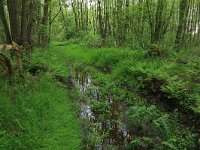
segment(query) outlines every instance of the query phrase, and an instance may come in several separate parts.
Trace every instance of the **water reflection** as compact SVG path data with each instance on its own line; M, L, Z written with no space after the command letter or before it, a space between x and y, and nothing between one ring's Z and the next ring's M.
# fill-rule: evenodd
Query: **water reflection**
M81 94L87 96L87 100L85 102L81 102L79 103L80 111L80 115L82 119L85 119L89 121L93 124L94 124L94 132L98 132L101 135L108 135L100 141L101 142L96 144L96 149L99 150L103 150L105 146L106 145L110 145L114 146L118 149L123 149L124 146L127 141L130 141L131 137L130 133L129 132L126 128L126 113L125 115L126 109L126 104L123 102L115 101L113 100L111 95L106 96L108 100L107 100L110 109L109 114L105 112L105 114L100 114L97 112L92 110L92 103L100 101L100 93L99 95L100 88L92 84L92 82L91 78L89 74L82 74L79 72L75 72L76 75L73 81L76 86L80 91ZM102 116L108 116L106 117L102 119ZM86 95L89 93L89 96ZM90 88L90 93L89 91Z

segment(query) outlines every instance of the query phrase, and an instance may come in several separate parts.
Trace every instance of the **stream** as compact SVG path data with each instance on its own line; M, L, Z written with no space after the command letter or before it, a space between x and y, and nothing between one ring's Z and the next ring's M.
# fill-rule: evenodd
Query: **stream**
M106 148L111 146L116 149L121 149L125 146L126 142L131 140L131 136L129 132L126 128L126 115L127 107L125 102L114 101L111 96L107 96L106 100L100 98L100 94L99 93L101 89L101 87L96 87L98 86L93 85L92 80L89 74L83 74L79 72L74 73L76 74L74 78L73 77L73 82L75 86L79 91L82 96L86 96L86 100L84 102L80 101L78 102L78 106L80 111L80 115L81 119L88 122L92 125L93 129L92 131L97 134L100 135L101 139L99 140L96 139L95 149L97 150L101 150L106 149ZM106 104L109 109L109 111L105 111L100 112L93 109L92 105L99 102L102 102Z

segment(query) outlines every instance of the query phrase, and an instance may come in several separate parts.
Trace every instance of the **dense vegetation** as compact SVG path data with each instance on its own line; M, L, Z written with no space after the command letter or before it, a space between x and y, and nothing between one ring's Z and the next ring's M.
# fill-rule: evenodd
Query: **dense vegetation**
M200 40L200 0L194 0L97 0L0 0L0 150L42 149L75 150L81 149L130 150L152 149L161 150L198 150L200 146Z

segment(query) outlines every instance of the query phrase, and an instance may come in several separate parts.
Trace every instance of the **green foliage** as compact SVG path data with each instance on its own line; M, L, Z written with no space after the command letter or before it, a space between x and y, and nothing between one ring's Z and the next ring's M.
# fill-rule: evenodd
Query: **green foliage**
M108 102L106 101L94 101L92 105L92 109L95 113L99 114L103 114L111 112L110 111L110 107Z
M141 138L137 138L132 141L131 141L129 145L127 145L126 149L128 150L131 149L129 150L134 149L139 149L143 148L148 149L153 149L154 148L153 145L153 140L149 137L143 137Z
M57 149L67 147L65 148L75 149L80 148L81 141L80 134L80 129L74 113L70 103L66 101L67 97L66 91L58 87L52 83L50 79L46 76L40 76L40 81L38 82L32 77L26 77L26 82L20 83L13 83L13 86L8 83L1 81L1 84L7 85L0 89L1 100L0 111L1 109L0 118L1 121L0 126L0 134L1 132L0 141L1 149L35 149L44 148L48 149L53 147Z
M76 38L81 38L81 36L80 32L74 31L70 31L66 33L65 32L65 36L66 40L69 40L73 38L75 39Z
M125 101L130 105L130 110L128 111L129 125L127 126L134 134L133 142L127 143L127 149L178 149L188 149L188 145L194 150L194 139L197 138L185 128L177 124L176 116L162 112L159 107L152 106L150 101L145 101L140 97L142 92L143 95L154 96L157 91L160 94L165 94L166 98L159 101L165 102L169 99L173 99L179 105L184 108L193 110L198 114L200 105L199 92L200 86L197 84L199 72L198 58L191 56L187 59L186 63L182 63L186 58L185 54L178 55L175 53L167 58L145 58L146 51L132 51L124 49L109 48L93 49L89 49L85 47L80 47L76 45L64 43L54 43L59 46L51 46L44 50L37 49L31 56L26 59L28 63L23 66L28 70L37 66L48 69L39 71L36 77L32 77L26 74L26 82L19 83L10 90L5 90L0 93L5 99L1 105L8 109L1 108L6 112L6 117L2 118L6 125L2 126L7 130L1 130L0 134L2 138L1 143L4 147L8 147L13 143L19 142L18 147L26 146L24 147L42 147L39 143L53 143L56 145L57 141L51 137L48 131L60 132L61 130L57 131L54 126L58 128L56 121L55 122L48 120L55 110L61 107L64 111L64 106L57 106L55 99L64 100L66 96L62 90L53 84L51 78L57 75L64 77L67 75L74 75L77 73L86 79L89 74L92 79L92 83L99 88L99 101L94 101L91 106L93 111L97 113L102 121L109 119L109 115L111 110L111 106L108 101L108 96L112 96L113 102ZM88 128L87 141L92 143L85 146L91 148L107 136L107 132L101 135L93 133L92 127ZM86 96L78 96L78 92L72 92L71 98L75 100L86 101ZM13 107L8 99L14 99L21 105L14 110ZM20 133L20 138L16 138L15 133L10 131L13 127L17 129L17 133ZM16 96L7 98L11 90ZM16 116L15 112L23 112L18 116L26 116L23 118ZM159 81L164 81L164 84L158 84L154 81ZM43 119L48 119L41 124L37 123ZM43 131L43 126L53 124L49 126ZM23 133L22 130L29 128L28 132ZM9 89L10 85L2 83L6 87ZM69 130L76 134L81 135L71 129ZM29 120L25 126L24 120ZM66 128L66 134L69 128L62 124ZM75 137L74 139L78 138L80 143L81 138ZM62 120L59 116L56 120ZM60 134L52 134L59 137ZM46 90L50 87L50 92ZM29 119L33 119L33 124ZM9 125L11 129L6 129ZM35 137L40 137L36 141ZM22 88L26 85L26 89ZM72 112L68 112L68 116ZM69 117L70 120L75 120L73 119ZM6 110L13 110L9 112ZM46 134L41 135L42 132ZM25 93L28 93L25 97ZM24 140L26 135L26 141Z
M156 44L151 44L151 45L148 51L148 55L152 57L161 56L161 54L159 46Z
M50 72L52 76L53 75L56 75L54 74L66 76L68 75L68 71L66 65L65 67L66 62L67 64L66 57L63 52L64 51L51 49L48 46L47 48L42 50L40 49L35 49L34 53L32 53L30 57L27 57L27 63L25 63L25 67L27 70L31 68L33 68L39 66L41 70Z
M127 58L128 58L128 53L123 51L124 50L116 51L116 49L110 49L112 48L108 49L102 50L96 53L92 59L93 63L95 66L97 68L103 72L111 72L114 67L115 67L118 62L123 60Z
M100 37L99 35L93 35L95 34L88 32L90 33L86 33L82 41L82 45L84 45L90 48L101 48L103 45L103 41Z
M27 62L23 65L26 70L30 70L32 68L37 69L39 68L38 72L32 76L28 73L24 74L24 79L15 78L15 80L11 82L1 79L0 82L1 87L0 90L1 99L0 112L0 149L71 149L80 149L82 141L82 131L75 113L75 106L70 102L68 97L69 93L54 83L52 79L55 75L62 75L67 76L67 72L65 56L63 55L62 51L58 51L55 53L54 49L48 50L47 49L43 50L36 49L34 53L30 56L25 58ZM45 67L45 70L41 69Z
M198 81L198 67L196 64L196 57L194 63L189 59L187 64L179 64L175 58L176 56L180 56L175 53L168 58L166 57L161 59L156 57L150 58L145 58L145 51L129 51L125 49L104 48L98 49L88 49L75 46L68 46L66 55L69 59L73 59L74 62L80 62L74 67L78 66L79 70L86 69L92 77L92 82L98 87L100 87L99 93L100 97L100 101L95 101L92 105L92 109L100 115L102 120L107 118L107 114L110 110L108 102L107 104L108 95L112 95L113 100L120 101L125 101L131 105L129 116L130 116L130 129L132 129L135 140L127 145L127 149L139 149L143 148L150 149L188 149L189 144L193 150L195 146L194 142L196 137L184 127L178 124L177 123L176 116L158 111L163 109L151 105L151 102L142 103L144 100L135 95L130 93L139 93L139 95L146 93L152 99L157 98L155 94L167 96L158 100L164 103L169 100L173 99L177 105L188 109L192 108L195 112L199 112L199 95L197 91L199 87L194 81ZM183 53L181 57L185 57Z
M136 91L139 87L143 86L143 81L148 79L148 75L144 69L140 66L139 65L135 66L135 64L129 61L125 61L121 63L120 63L114 71L113 79L117 82L120 86L125 87L129 90L135 89ZM134 68L133 66L134 64Z
M195 135L189 134L183 137L182 136L178 137L176 136L169 139L169 140L162 143L163 145L163 149L166 150L170 149L171 150L189 149L195 149L194 142L194 136Z
M155 106L145 107L147 106L136 106L131 108L128 112L129 118L130 128L134 133L135 136L139 136L140 137L136 137L136 139L131 142L132 148L136 148L159 149L174 149L172 150L181 149L190 149L188 148L194 149L195 145L194 143L195 139L194 135L176 125L175 121L168 115L161 112L157 110Z
M78 64L85 64L82 66L92 66L96 70L86 67L88 71L92 73L96 79L94 82L98 85L109 85L106 83L113 82L120 87L124 87L129 90L134 91L138 91L142 89L147 83L151 85L152 79L159 79L165 81L165 84L160 84L161 86L153 90L160 89L162 90L160 92L166 93L167 97L176 101L186 109L191 109L195 111L195 112L199 112L199 96L198 92L200 88L199 84L195 84L199 82L199 58L198 60L199 53L196 51L189 55L186 53L177 54L175 53L167 58L159 59L161 58L145 58L146 52L137 50L136 51L132 51L124 49L107 48L95 49L82 48L78 46L70 46L66 47L67 51L64 55L70 60L70 62L76 61L81 62ZM64 47L57 48L52 48L57 51L61 50L64 54ZM179 61L177 60L187 60L186 64ZM106 73L106 75L103 74Z

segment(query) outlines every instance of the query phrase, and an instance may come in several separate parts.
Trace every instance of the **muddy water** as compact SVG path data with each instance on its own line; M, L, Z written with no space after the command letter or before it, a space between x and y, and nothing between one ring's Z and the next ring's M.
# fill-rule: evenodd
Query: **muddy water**
M100 137L103 137L100 141L96 143L95 148L96 150L100 150L107 149L106 147L111 146L115 148L116 149L123 149L123 148L127 141L130 141L131 137L128 130L126 128L126 113L127 107L125 103L124 102L114 101L110 96L104 101L109 107L109 112L103 112L99 113L94 110L92 110L92 104L99 101L103 101L101 100L99 91L101 90L101 87L98 87L92 84L92 81L90 76L91 75L78 73L76 71L74 80L73 81L76 86L80 91L81 94L87 97L87 100L83 102L79 102L80 113L80 117L88 121L92 124L93 124L93 132L99 133Z

